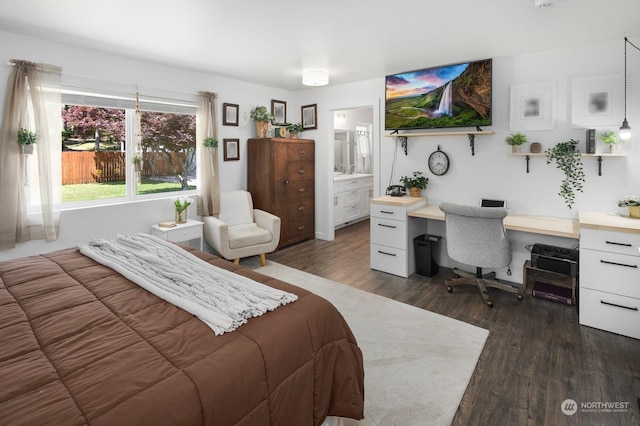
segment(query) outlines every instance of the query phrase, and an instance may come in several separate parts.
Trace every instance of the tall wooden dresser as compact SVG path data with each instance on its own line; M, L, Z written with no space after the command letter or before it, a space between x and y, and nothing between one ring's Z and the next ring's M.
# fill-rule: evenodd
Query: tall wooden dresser
M315 156L315 141L308 139L261 138L248 139L248 190L252 196L254 207L271 213L281 218L281 231L279 247L285 246L315 237L315 182L314 178Z

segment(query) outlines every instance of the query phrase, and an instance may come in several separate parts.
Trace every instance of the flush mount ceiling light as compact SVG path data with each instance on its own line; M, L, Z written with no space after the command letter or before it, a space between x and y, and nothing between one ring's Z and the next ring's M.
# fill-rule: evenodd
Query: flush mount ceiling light
M546 8L551 7L557 3L557 0L534 0L534 4L536 8Z
M321 70L306 70L308 71L303 71L302 80L303 85L310 86L323 86L328 84L329 80L329 76L327 71Z

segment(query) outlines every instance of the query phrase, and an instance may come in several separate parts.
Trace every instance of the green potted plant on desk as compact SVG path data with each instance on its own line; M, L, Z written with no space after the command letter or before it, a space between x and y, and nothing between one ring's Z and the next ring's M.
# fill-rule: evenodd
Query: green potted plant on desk
M508 136L508 137L504 139L507 144L512 146L512 151L513 153L517 153L521 151L521 146L525 144L527 141L527 136L521 133L516 133Z
M618 201L618 207L628 207L629 211L629 216L632 218L640 219L640 197L633 195L628 195L630 196L625 196L622 200Z
M422 175L422 172L418 171L414 171L412 175L408 176L402 176L400 180L409 191L411 196L415 197L419 197L421 190L426 189L428 182L428 178Z
M546 163L549 164L555 162L557 168L564 173L565 177L561 183L558 195L564 198L566 206L571 209L575 201L575 192L583 192L583 184L585 181L585 175L583 170L582 155L576 147L578 142L572 139L569 141L561 142L546 151L547 159Z

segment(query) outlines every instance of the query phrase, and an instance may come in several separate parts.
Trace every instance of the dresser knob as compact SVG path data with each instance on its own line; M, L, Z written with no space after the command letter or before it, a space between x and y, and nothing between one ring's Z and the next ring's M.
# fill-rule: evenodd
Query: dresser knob
M301 225L297 228L300 230L306 229L305 228L305 226L303 225Z
M298 191L300 192L304 192L305 190L305 188L303 187L301 188L299 188Z
M290 181L286 180L285 179L284 184L289 184L289 182Z
M304 169L300 169L298 172L301 174L304 174L305 172L305 170Z
M298 211L302 211L306 209L305 208L304 206L300 206L298 209L300 210Z

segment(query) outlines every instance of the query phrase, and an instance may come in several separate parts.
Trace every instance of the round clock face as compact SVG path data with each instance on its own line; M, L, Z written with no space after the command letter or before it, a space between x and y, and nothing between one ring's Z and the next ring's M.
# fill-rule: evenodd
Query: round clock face
M439 150L439 149L431 154L428 160L428 166L431 172L435 175L439 176L444 175L448 171L450 163L447 154Z
M285 127L280 127L278 131L280 137L286 137L286 133L287 131Z

